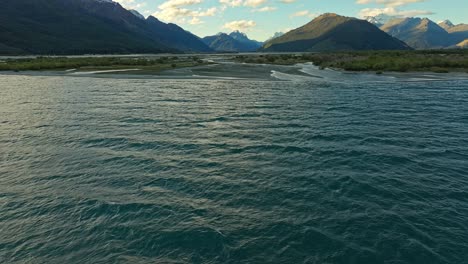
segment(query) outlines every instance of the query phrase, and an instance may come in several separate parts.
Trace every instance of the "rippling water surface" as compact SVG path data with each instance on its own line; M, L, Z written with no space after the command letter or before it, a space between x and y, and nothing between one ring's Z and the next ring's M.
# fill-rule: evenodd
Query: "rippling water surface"
M338 82L302 80L298 81L137 79L10 75L2 75L0 82L0 262L7 263L468 263L468 81L458 80L405 82L388 79L364 81L346 76Z

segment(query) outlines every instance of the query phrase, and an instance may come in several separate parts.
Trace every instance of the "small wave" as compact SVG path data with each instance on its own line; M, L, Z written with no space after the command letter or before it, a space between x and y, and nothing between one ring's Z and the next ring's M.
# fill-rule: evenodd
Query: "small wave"
M123 121L121 122L128 123L138 123L136 124L143 123L157 123L161 122L158 120L147 118L126 118L121 120Z
M310 149L303 147L292 146L272 145L257 145L253 146L248 146L241 148L237 148L231 149L232 154L233 153L241 153L245 152L260 153L270 152L275 153L307 153L311 150Z
M93 139L86 139L82 141L82 144L86 146L87 147L114 147L122 145L128 144L128 139L124 138L95 138Z

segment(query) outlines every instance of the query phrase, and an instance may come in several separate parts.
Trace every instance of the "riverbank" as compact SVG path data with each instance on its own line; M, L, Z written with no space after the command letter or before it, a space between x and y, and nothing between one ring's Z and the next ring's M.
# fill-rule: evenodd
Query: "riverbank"
M110 71L112 70L125 72L125 69L131 68L133 71L137 70L145 73L152 72L159 72L164 70L189 67L210 64L196 56L186 56L182 57L174 56L168 56L166 57L149 58L143 57L81 57L77 58L71 57L43 57L20 59L7 59L0 62L0 71L33 71L56 70L91 71Z
M459 72L468 72L468 50L436 50L432 51L373 51L351 52L317 53L277 54L262 54L246 56L244 55L239 55L235 57L236 62L247 63L287 65L293 65L299 63L311 62L323 69L328 68L339 69L347 71L359 71L366 72L373 71L377 73L381 73L385 71L398 72L434 72L438 73Z
M153 75L167 70L215 64L236 63L253 65L258 64L277 66L288 66L303 63L312 63L322 69L328 68L338 70L361 72L374 72L378 74L386 72L403 72L468 73L468 50L435 50L433 51L372 51L350 52L316 53L256 53L234 54L205 54L153 55L109 56L71 57L50 57L12 58L0 59L0 71L62 71L85 72L108 73L112 71L116 73L127 74L131 71L132 74L144 74Z

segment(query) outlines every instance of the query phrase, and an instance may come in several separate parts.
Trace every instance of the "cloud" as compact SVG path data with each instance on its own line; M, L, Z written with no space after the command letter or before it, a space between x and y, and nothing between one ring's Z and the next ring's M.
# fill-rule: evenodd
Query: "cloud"
M401 10L400 7L415 3L424 2L427 0L357 0L356 3L361 5L368 4L379 4L385 6L382 8L365 8L360 11L359 14L360 17L375 16L379 16L377 15L383 14L391 16L404 17L408 17L426 15L431 15L435 13L425 10Z
M130 10L134 9L138 9L146 6L147 3L145 2L140 3L136 3L135 0L113 0L123 6L125 8Z
M373 16L377 16L381 14L392 16L409 17L425 15L430 15L434 14L433 12L424 10L406 10L404 11L391 7L387 8L367 8L363 9L359 12L359 16L362 17Z
M251 7L257 7L267 3L269 1L267 0L219 0L219 2L225 6L236 7L244 6Z
M193 17L188 23L191 25L196 25L204 23L205 22L201 21L199 17Z
M244 32L250 30L257 25L255 21L249 20L250 21L244 20L240 20L236 21L232 21L227 23L223 25L223 28L228 29L232 31L236 31L236 30Z
M196 5L202 3L202 0L169 0L158 6L159 10L152 15L164 21L169 22L176 22L182 24L187 23L193 25L202 24L200 17L214 16L219 10L215 7L205 9L200 9L194 10L186 8L189 6Z
M307 10L302 10L304 11L299 11L294 13L290 15L290 18L299 17L305 17L314 18L318 15L314 13L311 13L311 12Z
M280 2L287 4L295 3L297 0L280 0Z
M235 7L241 6L243 4L243 0L220 0L219 2L222 4L226 6Z
M269 0L245 0L244 2L244 6L253 7L257 7L266 3Z
M255 9L254 8L253 12L271 12L277 10L277 8L276 7L266 6L261 8Z
M395 7L402 6L414 3L423 2L427 1L425 0L357 0L356 3L359 4L371 4L376 3L374 4L379 4L383 5L387 7Z
M202 11L203 10L196 10L196 11L183 8L170 8L161 10L155 13L154 14L154 15L163 20L168 21L173 21L177 19L177 18L192 17L200 17L213 16L217 13L217 9L213 7Z
M180 7L198 4L202 3L202 0L169 0L163 3L164 4L159 5L159 9L180 8L178 7Z
M291 14L291 17L298 17L305 16L309 14L309 11L307 10L303 10L305 11L299 11L295 13Z

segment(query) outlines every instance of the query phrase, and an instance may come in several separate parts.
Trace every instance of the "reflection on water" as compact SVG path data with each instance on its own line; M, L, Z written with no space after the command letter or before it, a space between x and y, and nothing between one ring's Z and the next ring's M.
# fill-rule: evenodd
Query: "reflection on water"
M468 258L468 177L468 139L468 81L446 75L425 76L440 81L416 80L414 76L377 76L370 74L345 74L328 70L322 72L308 65L294 67L222 65L213 69L201 68L165 72L165 78L104 74L101 78L75 77L49 73L0 76L0 261L7 263L126 263L462 263ZM210 79L210 76L236 78L232 80Z

